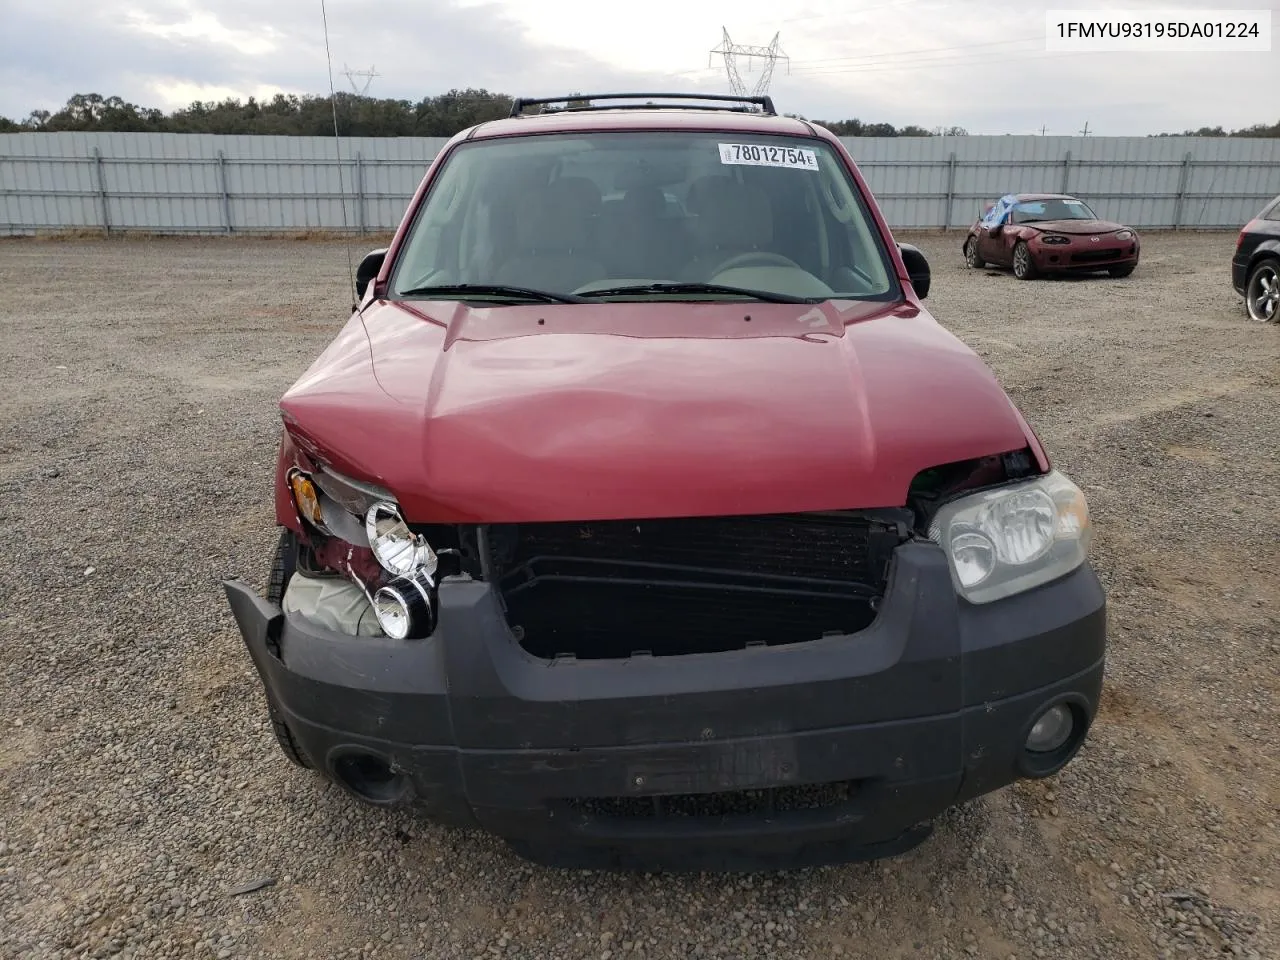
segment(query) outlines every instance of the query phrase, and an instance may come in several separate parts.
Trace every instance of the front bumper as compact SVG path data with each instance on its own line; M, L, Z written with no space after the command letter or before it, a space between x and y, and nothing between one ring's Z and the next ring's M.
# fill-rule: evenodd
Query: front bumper
M897 549L888 590L875 624L860 633L793 645L673 658L545 662L527 655L513 639L492 586L471 580L441 584L439 626L428 640L403 642L330 633L271 605L237 580L224 584L230 605L272 702L315 767L350 789L351 756L379 757L398 776L394 789L362 790L371 803L412 804L439 821L491 830L529 859L565 865L680 869L751 869L806 865L896 853L920 841L928 821L949 807L1043 770L1025 768L1023 743L1034 717L1051 702L1066 699L1079 714L1082 737L1096 710L1105 666L1105 597L1089 566L1041 588L989 605L973 606L956 598L942 551L931 543L908 543ZM764 791L784 797L790 788L839 782L851 785L842 804L729 815L676 815L679 796ZM1079 740L1053 766L1067 763Z
M1033 260L1041 272L1073 272L1096 271L1129 264L1136 264L1140 257L1140 248L1137 241L1118 243L1109 241L1103 244L1094 244L1087 242L1073 242L1069 244L1047 244L1037 241L1030 246ZM1077 257L1087 257L1078 261Z

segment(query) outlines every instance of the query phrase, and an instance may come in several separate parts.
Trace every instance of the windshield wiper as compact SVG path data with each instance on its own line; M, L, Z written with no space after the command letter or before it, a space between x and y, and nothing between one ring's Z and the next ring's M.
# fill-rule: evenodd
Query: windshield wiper
M458 297L462 299L479 299L491 296L507 297L525 301L547 303L578 303L585 302L582 297L518 286L499 284L480 284L462 283L445 285L430 285L412 288L399 293L400 296L414 296L433 295L441 297Z
M774 292L743 288L733 286L698 282L656 282L652 283L619 286L587 291L580 295L582 298L645 293L694 293L725 294L741 296L765 302L780 303L820 303L825 298L809 298Z

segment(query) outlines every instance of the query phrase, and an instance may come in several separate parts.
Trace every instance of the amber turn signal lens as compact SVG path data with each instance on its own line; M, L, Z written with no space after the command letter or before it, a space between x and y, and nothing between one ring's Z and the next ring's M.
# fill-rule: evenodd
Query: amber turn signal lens
M309 522L317 526L322 523L323 518L316 487L309 477L295 468L289 473L288 480L295 505L300 515Z

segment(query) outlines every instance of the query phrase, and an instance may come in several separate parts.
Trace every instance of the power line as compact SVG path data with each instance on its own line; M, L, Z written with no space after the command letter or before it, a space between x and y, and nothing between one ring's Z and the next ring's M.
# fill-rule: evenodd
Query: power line
M911 6L923 0L900 0L900 2L887 3L851 11L844 11L833 13L816 14L785 18L781 20L761 20L748 22L745 26L758 26L777 23L785 24L806 22L829 19L847 19L868 13ZM938 5L943 8L955 6L952 2Z
M815 70L797 75L809 78L854 73L865 73L907 70L918 64L924 64L923 70L934 67L960 66L991 63L990 57L986 55L977 56L951 56L936 58L917 58L891 63L878 63L826 70ZM1039 60L1057 59L1066 56L1076 56L1094 54L1102 51L1055 51L1051 53L1040 51L1025 55L1002 56L1000 64L1030 59Z
M1040 36L1027 37L958 45L947 47L920 48L911 50L900 50L883 53L796 61L797 72L802 74L809 65L851 61L862 62L870 62L887 58L899 58L915 54L965 50L974 48L1007 45L1042 40Z
M862 63L836 64L805 69L797 69L796 74L802 76L811 76L824 74L857 71L867 68L900 65L908 66L941 61L972 60L990 62L992 54L988 53L978 53L960 47L936 56L901 55L897 54L889 55L883 59ZM1001 52L999 56L1002 63L1009 59L1009 55L1033 52L1023 49Z

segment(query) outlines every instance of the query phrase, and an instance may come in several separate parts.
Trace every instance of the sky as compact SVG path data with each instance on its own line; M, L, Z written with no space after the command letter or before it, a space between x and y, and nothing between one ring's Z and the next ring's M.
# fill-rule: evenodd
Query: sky
M468 87L526 96L619 91L729 92L722 59L709 54L727 30L733 43L765 46L777 35L788 60L777 63L769 90L779 110L830 121L850 118L929 128L961 126L971 133L1077 135L1086 125L1093 135L1141 135L1220 125L1229 129L1278 120L1273 93L1280 81L1280 39L1265 53L1046 53L1045 10L1108 7L1100 0L650 0L637 4L591 0L325 0L332 60L338 89L352 89L343 69L376 70L369 95L413 99ZM276 92L327 94L329 81L319 0L0 0L0 115L19 120L35 109L57 110L73 93L98 93L168 110L199 100L272 96ZM1122 0L1124 9L1215 8L1222 0ZM749 85L759 76L760 63L738 62ZM1262 7L1277 0L1253 0L1231 6Z

